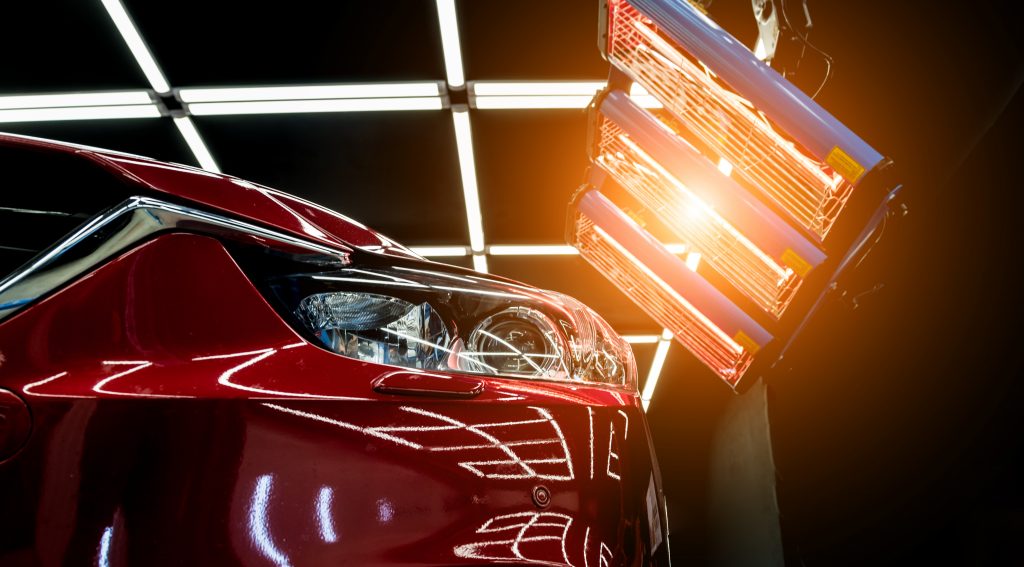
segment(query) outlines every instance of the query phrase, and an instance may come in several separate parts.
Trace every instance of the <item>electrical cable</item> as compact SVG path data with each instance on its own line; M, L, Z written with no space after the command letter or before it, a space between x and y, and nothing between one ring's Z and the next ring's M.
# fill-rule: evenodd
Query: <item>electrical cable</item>
M818 96L831 77L833 60L831 56L810 42L807 35L803 34L794 26L790 22L786 5L786 0L780 0L783 19L786 25L801 41L805 45L797 62L797 69L802 60L806 51L807 46L817 53L823 58L826 65L825 75L821 83L810 98L814 99Z

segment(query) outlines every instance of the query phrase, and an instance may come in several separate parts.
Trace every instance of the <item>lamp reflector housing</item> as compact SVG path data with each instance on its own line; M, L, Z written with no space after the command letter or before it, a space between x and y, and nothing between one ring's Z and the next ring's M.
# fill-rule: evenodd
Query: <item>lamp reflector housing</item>
M583 257L624 293L633 299L647 314L673 334L675 338L727 383L735 387L758 351L772 341L772 335L719 291L635 223L596 189L579 194L570 227L570 238Z
M638 106L623 91L611 91L603 100L594 116L597 144L594 161L677 236L702 255L703 260L739 291L772 316L780 318L809 272L826 259L823 252L723 173L720 168Z
M710 20L687 3L664 0L608 0L608 41L605 54L613 65L656 97L671 115L670 125L716 163L721 159L732 165L732 176L769 201L817 239L824 241L855 187L867 173L884 160L882 156Z

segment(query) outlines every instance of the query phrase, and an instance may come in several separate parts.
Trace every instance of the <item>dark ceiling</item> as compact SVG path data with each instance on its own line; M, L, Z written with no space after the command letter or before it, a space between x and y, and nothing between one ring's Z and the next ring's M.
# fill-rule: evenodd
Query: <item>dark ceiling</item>
M792 370L771 380L772 425L789 559L796 565L913 563L915 559L972 564L1024 559L1003 545L1024 527L1024 492L1020 487L1022 391L1017 382L1021 309L1015 252L1021 240L1015 229L1024 191L1015 172L1022 145L1018 140L1024 103L1016 92L1024 75L1024 20L1015 2L810 2L814 42L834 58L834 74L817 100L900 166L912 212L865 266L865 282L887 284L855 310L833 303L818 318L790 359ZM452 123L446 111L199 117L194 122L223 171L310 198L360 220L409 245L469 244ZM443 80L446 73L433 1L244 3L183 0L172 2L125 2L172 86L178 87ZM561 244L566 203L585 167L586 120L581 110L471 110L484 228L487 244ZM5 6L0 95L145 88L149 85L98 1L20 2ZM597 0L459 0L457 6L467 80L602 79L607 69L596 49ZM680 558L700 561L705 550L706 457L714 424L733 395L680 349L673 348L650 414L673 510L673 547ZM577 257L490 257L490 271L581 297L623 332L656 333L658 328ZM172 162L197 163L169 119L4 124L0 129L139 153ZM749 46L756 32L747 0L714 0L709 13ZM825 70L810 54L793 81L813 93ZM643 373L654 347L636 345Z

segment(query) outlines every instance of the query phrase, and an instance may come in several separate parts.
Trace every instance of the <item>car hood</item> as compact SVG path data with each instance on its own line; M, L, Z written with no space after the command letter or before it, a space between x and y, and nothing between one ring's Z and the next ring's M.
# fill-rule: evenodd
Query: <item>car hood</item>
M356 247L370 252L407 258L422 259L406 247L358 222L328 209L277 190L227 175L215 173L184 165L161 162L145 157L98 148L0 132L0 144L29 146L71 154L94 162L129 184L136 185L142 190L169 195L260 224L269 226L285 232L337 248Z

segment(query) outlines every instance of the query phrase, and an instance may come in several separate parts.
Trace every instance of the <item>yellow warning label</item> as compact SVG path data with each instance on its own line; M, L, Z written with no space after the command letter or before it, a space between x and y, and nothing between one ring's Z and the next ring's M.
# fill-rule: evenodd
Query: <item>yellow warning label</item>
M787 248L781 256L781 261L803 279L812 268L812 267L809 263L791 249Z
M755 354L760 350L761 346L758 344L745 333L741 330L734 335L733 340L739 345L751 354Z
M845 152L839 146L835 146L829 153L826 160L831 167L844 178L852 183L856 183L865 172L865 168Z

